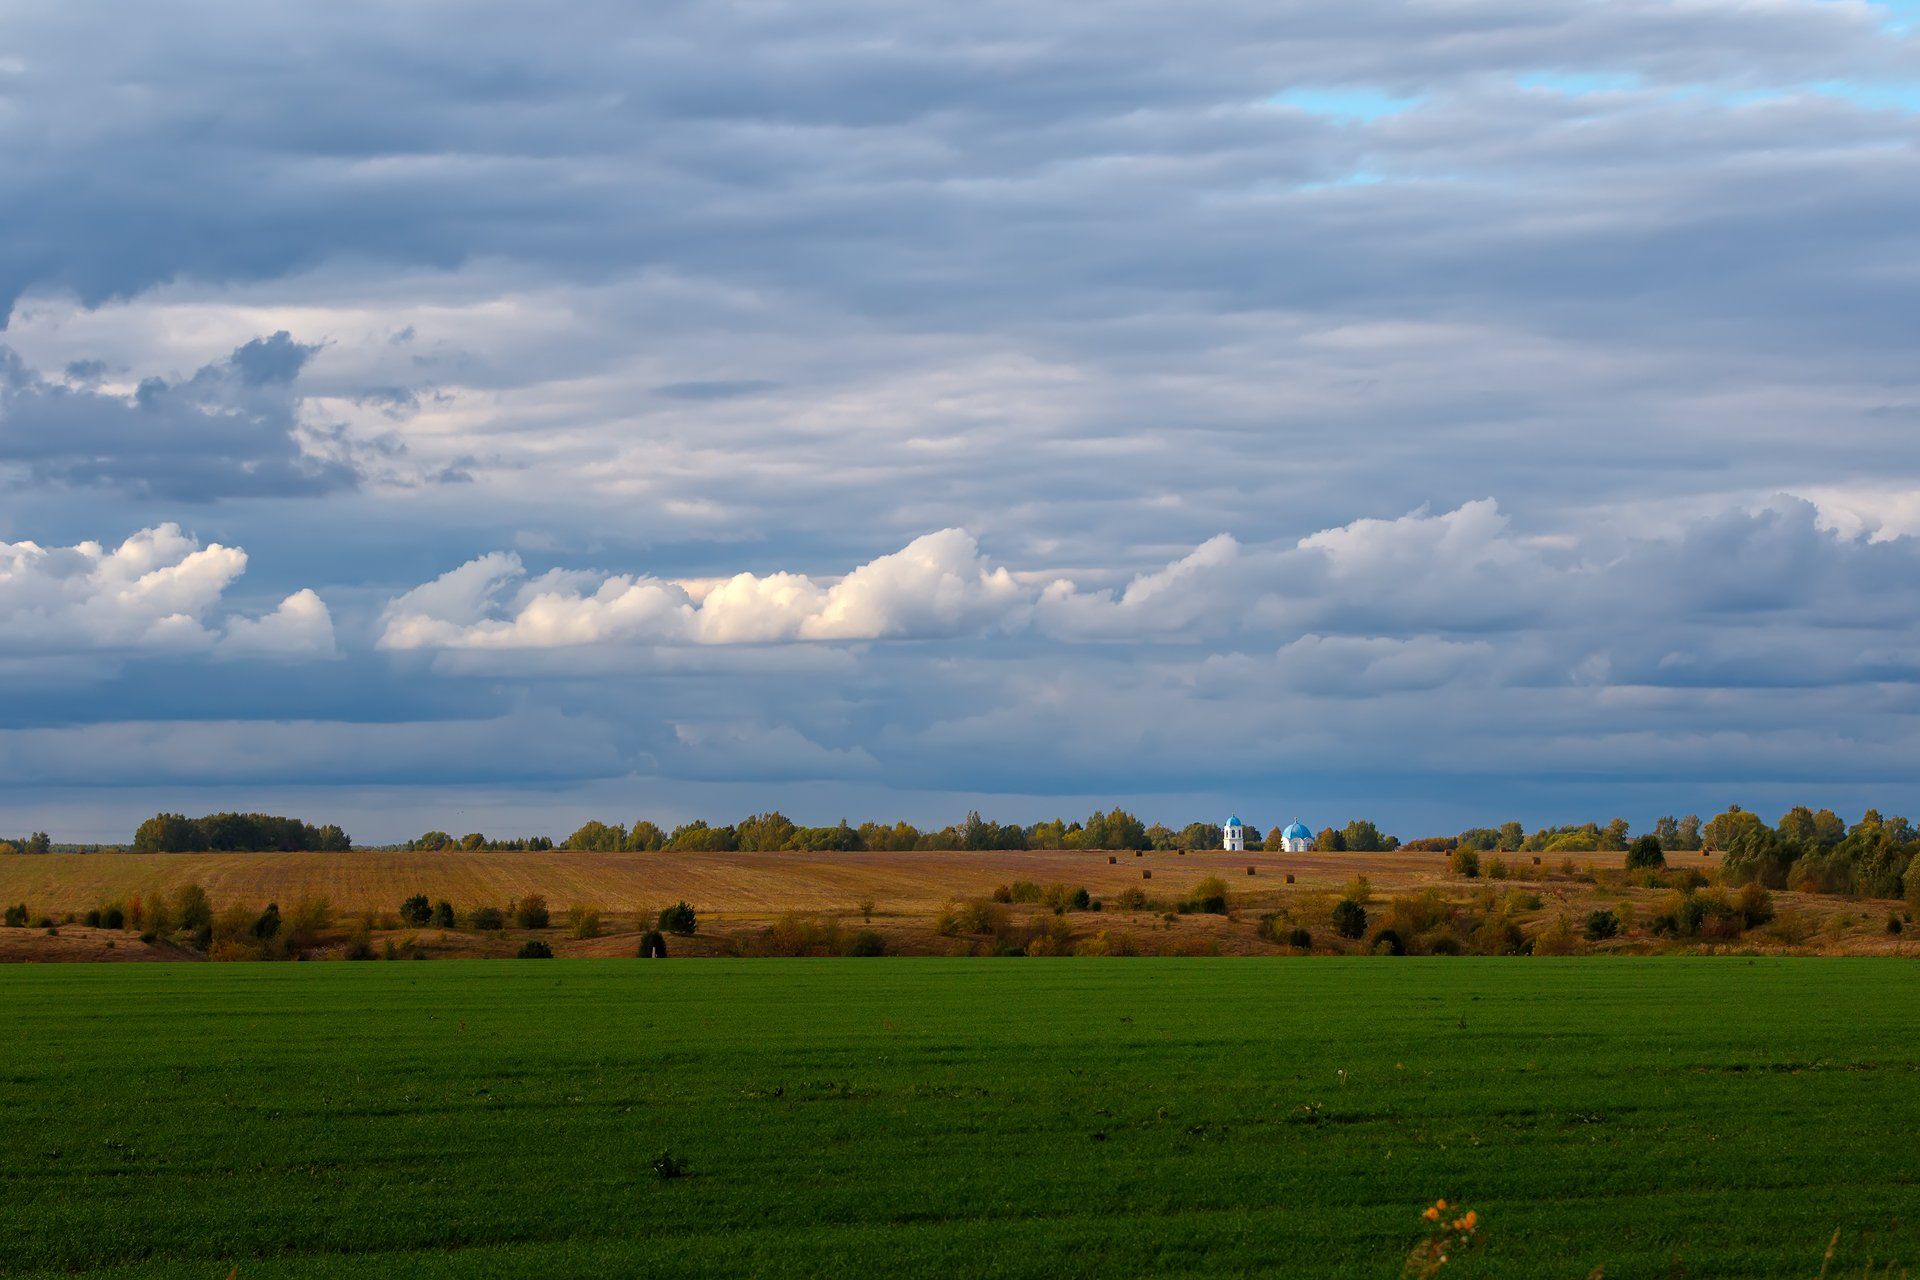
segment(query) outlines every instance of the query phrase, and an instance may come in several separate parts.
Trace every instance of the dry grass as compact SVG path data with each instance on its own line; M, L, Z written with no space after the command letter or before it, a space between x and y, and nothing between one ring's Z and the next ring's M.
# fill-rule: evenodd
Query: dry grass
M1323 933L1330 904L1364 876L1377 923L1386 923L1393 905L1432 888L1462 906L1484 895L1538 897L1538 908L1508 911L1530 933L1560 918L1580 922L1592 909L1632 904L1627 917L1645 920L1667 891L1629 887L1620 873L1624 854L1579 855L1571 877L1558 857L1515 856L1507 881L1469 880L1450 874L1446 856L1432 853L1201 853L1040 850L1035 851L787 853L398 852L12 856L0 858L0 900L57 918L111 902L154 901L199 882L219 908L327 898L338 922L371 915L376 927L413 893L451 902L463 913L476 905L502 906L531 894L602 914L604 937L567 938L557 922L551 940L557 954L629 955L661 906L685 899L699 910L702 936L675 945L676 955L715 954L736 938L794 913L877 930L892 954L949 954L980 942L938 931L939 918L956 903L991 897L998 887L1017 882L1087 888L1108 910L1069 913L1075 946L1107 931L1150 953L1268 954L1278 946L1258 936L1260 915L1275 912ZM1887 936L1883 924L1893 904L1779 893L1782 928L1753 931L1740 946L1850 953L1920 951L1920 934ZM430 954L512 953L515 936L377 929ZM0 958L89 958L103 946L59 943L23 929ZM1230 889L1232 916L1168 915L1205 878L1218 876ZM1675 864L1713 870L1718 858L1680 855ZM1148 904L1129 911L1119 901L1126 889L1143 891ZM1017 925L1048 911L1036 905L1013 907ZM1591 949L1630 950L1644 944L1626 938ZM147 951L128 934L116 949Z

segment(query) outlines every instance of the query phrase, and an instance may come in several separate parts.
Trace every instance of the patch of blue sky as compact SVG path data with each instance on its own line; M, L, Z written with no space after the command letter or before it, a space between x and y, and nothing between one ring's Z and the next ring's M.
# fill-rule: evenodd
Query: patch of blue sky
M1267 99L1273 105L1288 107L1342 120L1369 121L1401 113L1419 104L1420 95L1401 95L1374 88L1357 86L1319 86L1290 88Z
M1387 180L1385 175L1371 169L1359 168L1337 177L1300 184L1296 189L1302 192L1367 186L1379 184Z
M1920 113L1920 80L1867 82L1857 81L1835 81L1821 82L1810 86L1812 90L1824 95L1841 98L1858 105L1874 109L1888 109Z
M1522 88L1548 91L1573 96L1625 91L1640 87L1642 81L1636 73L1616 73L1543 71L1517 76L1517 84Z

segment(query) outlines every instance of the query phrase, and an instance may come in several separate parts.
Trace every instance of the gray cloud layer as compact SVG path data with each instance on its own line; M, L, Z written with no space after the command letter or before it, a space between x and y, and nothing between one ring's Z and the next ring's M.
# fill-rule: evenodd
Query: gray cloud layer
M480 757L525 725L562 725L596 752L522 747L528 784L663 779L745 797L784 778L938 809L938 795L1154 793L1204 804L1258 787L1365 800L1418 817L1437 792L1552 810L1610 786L1827 787L1872 777L1912 738L1914 617L1901 600L1920 526L1920 382L1912 358L1920 164L1920 42L1884 8L1851 0L1183 6L615 6L198 4L183 10L15 5L0 66L0 306L8 351L0 360L0 535L74 548L180 520L254 556L246 595L203 615L228 651L298 651L322 611L341 639L324 713L174 664L141 692L142 647L15 655L5 680L39 691L52 662L134 664L114 707L18 697L8 733L93 735L69 757L31 736L11 759L122 758L101 776L143 779L141 723L170 724L169 782L264 786L384 761L426 809L465 779L513 777ZM409 764L411 735L454 715L494 727L446 767ZM193 680L245 752L218 751L180 707ZM275 760L271 721L339 725Z

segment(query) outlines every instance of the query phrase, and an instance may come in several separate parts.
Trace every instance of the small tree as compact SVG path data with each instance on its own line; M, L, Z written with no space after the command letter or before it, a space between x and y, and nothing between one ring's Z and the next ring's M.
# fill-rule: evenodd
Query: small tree
M281 931L282 921L280 912L276 903L269 903L262 914L254 922L252 929L253 936L264 942L272 939Z
M1613 910L1595 910L1587 917L1584 932L1587 939L1591 941L1600 941L1616 937L1620 930L1620 921L1618 916Z
M1357 939L1365 934L1367 923L1367 914L1363 906L1351 898L1343 898L1334 907L1331 914L1331 921L1337 933L1346 938Z
M526 942L521 946L516 954L517 959L545 959L552 958L553 954L550 946L544 940L534 939Z
M443 900L435 904L432 923L439 928L451 929L456 927L457 920L455 910L450 902Z
M639 946L638 954L641 959L667 958L667 949L664 936L659 930L651 930L644 935Z
M402 920L409 925L420 926L428 923L432 915L432 907L427 897L423 894L416 894L404 900L399 911Z
M469 921L472 928L481 931L499 931L505 927L505 918L503 912L497 907L484 906L474 908L469 914Z
M211 903L206 891L196 883L190 883L176 892L174 914L180 928L196 930L211 927L213 915Z
M1634 841L1627 854L1625 865L1629 870L1662 869L1667 865L1660 839L1653 835L1643 835Z
M1449 856L1450 866L1454 873L1465 878L1477 878L1480 873L1480 861L1478 852L1470 848L1458 847Z
M523 929L544 929L550 926L550 912L545 898L540 895L528 895L514 904L513 913L516 924Z
M28 922L29 911L24 903L22 904L6 907L4 920L6 927L25 927Z
M657 923L659 929L682 936L694 934L697 926L695 910L687 903L683 900L661 911Z

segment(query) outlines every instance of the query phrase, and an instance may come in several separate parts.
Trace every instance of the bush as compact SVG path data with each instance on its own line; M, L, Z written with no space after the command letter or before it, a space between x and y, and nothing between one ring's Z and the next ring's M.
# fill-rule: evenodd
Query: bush
M432 915L432 907L427 897L423 894L416 894L404 900L399 909L400 919L409 925L418 926L428 924Z
M174 914L180 928L200 929L211 925L213 914L210 899L202 887L195 883L184 886L176 892Z
M855 957L875 957L884 956L886 952L885 940L879 933L869 930L862 930L854 935L845 954Z
M638 949L638 956L643 959L666 958L668 954L664 935L659 930L650 930L643 936Z
M253 923L252 933L255 938L264 942L273 939L279 934L282 927L282 919L277 904L269 903L264 911ZM111 911L108 916L116 915L118 911Z
M1070 901L1070 907L1075 910L1083 910L1096 909L1093 903L1088 889L1083 886L1074 891Z
M525 942L516 953L516 959L551 959L553 955L550 945L543 940L533 939Z
M542 895L529 895L513 904L512 914L518 927L524 929L544 929L550 926L550 914L546 900Z
M1378 955L1405 956L1407 950L1404 940L1399 933L1389 927L1376 932L1371 942L1370 949L1373 954Z
M1591 941L1600 941L1612 938L1620 933L1620 921L1614 910L1594 910L1587 918L1584 929L1585 937Z
M576 939L591 939L600 937L602 931L601 916L597 910L575 907L569 911L571 936Z
M1044 890L1037 883L1029 881L1016 881L1010 886L1008 902L1022 904L1029 904L1041 902Z
M1485 866L1485 872L1486 878L1494 880L1506 880L1510 873L1508 864L1504 859L1496 857L1490 859Z
M695 911L687 902L681 901L661 911L657 921L658 928L666 932L684 936L695 934L697 925Z
M23 903L5 909L4 922L6 927L26 927L28 920L28 911L27 906Z
M1455 849L1449 856L1449 865L1454 874L1467 878L1477 878L1480 873L1480 861L1478 852L1470 848L1461 847Z
M435 904L432 921L436 927L444 929L451 929L456 927L457 921L455 910L450 902L443 900Z
M1149 901L1148 897L1144 891L1136 887L1130 887L1121 891L1116 897L1116 904L1119 909L1130 911L1139 911L1147 908Z
M345 952L345 958L350 961L370 961L376 958L369 931L363 926L350 935Z
M1664 851L1658 838L1651 835L1643 835L1634 841L1627 854L1625 865L1629 870L1664 869L1666 865Z
M505 927L505 914L497 907L476 907L469 914L469 923L473 929L481 931L499 931Z
M1180 911L1214 914L1226 914L1228 910L1228 887L1221 878L1209 876L1203 879L1194 886L1187 898L1180 903Z
M101 923L101 912L98 908L89 910L81 917L81 922L88 927L99 927Z
M1757 883L1749 883L1741 888L1735 899L1734 905L1746 928L1753 928L1770 922L1775 914L1772 896L1764 887Z
M945 936L991 933L997 935L1005 932L1009 926L1010 917L1004 905L983 899L971 899L952 904L939 915L936 927Z
M1350 939L1358 939L1365 934L1367 923L1367 913L1360 903L1351 898L1344 898L1335 905L1331 914L1331 921L1338 935Z
M1429 954L1437 956L1457 956L1464 953L1465 947L1457 937L1450 933L1445 933L1432 938L1426 945Z
M331 924L330 904L326 900L303 896L297 900L283 924L284 940L288 950L297 951L313 947Z
M1287 945L1298 950L1311 950L1313 943L1311 931L1304 927L1294 927L1287 932L1286 939Z

